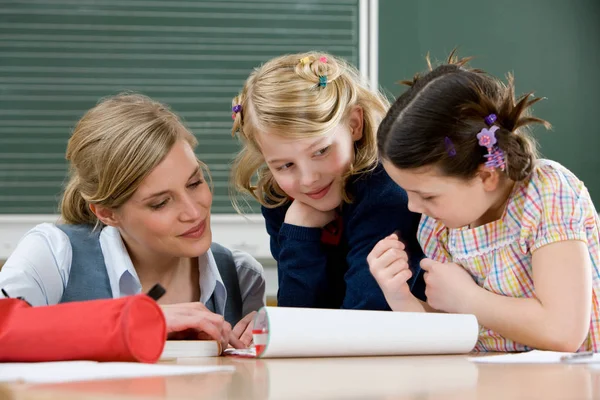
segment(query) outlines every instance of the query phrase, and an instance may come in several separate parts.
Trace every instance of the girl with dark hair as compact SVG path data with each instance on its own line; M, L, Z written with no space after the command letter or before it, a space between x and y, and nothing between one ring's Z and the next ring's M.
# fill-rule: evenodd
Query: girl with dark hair
M457 60L452 54L448 62L408 82L410 88L396 100L378 129L378 146L384 167L393 180L407 191L409 210L423 214L417 236L427 258L421 262L425 281L427 302L418 301L407 288L406 280L410 275L402 246L393 234L379 242L367 257L371 271L381 287L391 308L398 311L437 311L475 314L482 327L476 349L484 351L521 351L533 348L561 351L600 350L599 307L600 273L599 219L587 189L575 175L557 162L537 158L535 145L526 128L535 122L550 127L547 122L528 114L529 107L541 99L527 94L515 100L512 75L505 84L481 71L466 68L467 59Z

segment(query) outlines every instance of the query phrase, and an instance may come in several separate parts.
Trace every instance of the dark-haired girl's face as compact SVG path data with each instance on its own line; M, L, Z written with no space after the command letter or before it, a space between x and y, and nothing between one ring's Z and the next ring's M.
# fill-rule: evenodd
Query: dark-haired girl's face
M439 221L449 228L459 228L467 226L478 226L500 217L489 215L497 203L499 194L497 182L489 181L494 177L480 174L473 178L468 180L443 175L437 167L431 166L414 169L399 169L386 160L382 163L389 176L406 191L409 199L408 207L411 211L427 215Z

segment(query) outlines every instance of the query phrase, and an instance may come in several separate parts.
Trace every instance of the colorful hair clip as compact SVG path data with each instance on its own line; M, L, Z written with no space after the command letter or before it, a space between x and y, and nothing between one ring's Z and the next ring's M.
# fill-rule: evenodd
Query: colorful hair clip
M505 160L504 153L497 145L497 140L494 133L500 128L498 126L494 125L489 128L483 128L477 135L479 145L487 148L488 152L484 157L486 158L485 166L491 168L498 168L501 170L505 170ZM486 123L489 121L495 121L496 117L495 114L491 114L485 118Z
M319 81L318 86L321 87L326 87L327 83L327 76L319 76Z
M477 137L479 145L490 149L497 143L497 139L495 137L495 132L500 128L497 126L492 126L490 129L484 128L477 134Z
M307 57L304 57L300 59L300 63L303 65L306 65L311 63L311 57L309 56L305 56Z
M236 114L242 111L242 108L241 104L238 104L232 107L233 114L232 112L232 119L234 119L235 121L236 115Z
M446 136L444 140L446 150L447 154L451 157L455 157L457 153L453 143L450 138Z
M328 59L327 61L327 57L323 56L319 58L319 61L323 63L327 63Z
M484 156L487 160L485 163L486 167L493 168L498 168L504 172L506 166L505 163L505 159L504 152L496 146L492 151Z

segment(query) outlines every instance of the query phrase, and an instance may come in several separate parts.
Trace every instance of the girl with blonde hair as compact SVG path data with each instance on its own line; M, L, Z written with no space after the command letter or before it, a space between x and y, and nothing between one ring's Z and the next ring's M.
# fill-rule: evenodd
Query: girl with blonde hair
M354 67L341 59L325 53L310 52L280 56L271 60L255 70L248 78L240 94L233 99L233 134L238 133L243 146L234 163L232 174L235 188L254 197L260 204L271 241L271 252L277 262L279 284L278 305L287 306L387 310L389 306L376 282L370 274L366 260L367 254L379 240L396 231L400 233L410 255L409 264L416 269L422 253L416 241L416 231L419 215L408 212L406 193L389 178L377 160L376 130L389 105L385 97L369 86ZM414 276L410 284L417 294L422 291L418 271L413 269Z
M210 227L211 190L202 173L208 169L195 155L196 138L166 106L141 95L123 94L105 99L86 113L76 126L68 143L66 157L70 164L70 177L61 201L62 223L38 225L25 235L0 272L0 286L12 297L21 296L34 306L104 298L113 298L145 292L158 282L167 290L160 302L171 337L211 338L238 347L248 346L252 338L249 324L255 311L264 305L265 282L261 265L248 254L229 250L213 242Z

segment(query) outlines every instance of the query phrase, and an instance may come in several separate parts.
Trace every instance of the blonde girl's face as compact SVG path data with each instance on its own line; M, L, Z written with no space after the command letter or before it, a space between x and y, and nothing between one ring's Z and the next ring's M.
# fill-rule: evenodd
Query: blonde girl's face
M205 253L209 249L212 239L210 224L210 212L212 197L210 188L204 178L192 148L186 140L179 140L165 157L143 181L132 197L117 210L118 227L126 244L136 250L154 254L158 257L196 257Z
M257 133L257 140L267 165L277 183L288 196L321 211L328 211L337 208L342 202L342 177L349 169L354 160L354 142L362 138L362 109L355 108L344 123L338 124L335 128L319 137L296 139L285 138L283 134L264 132Z

